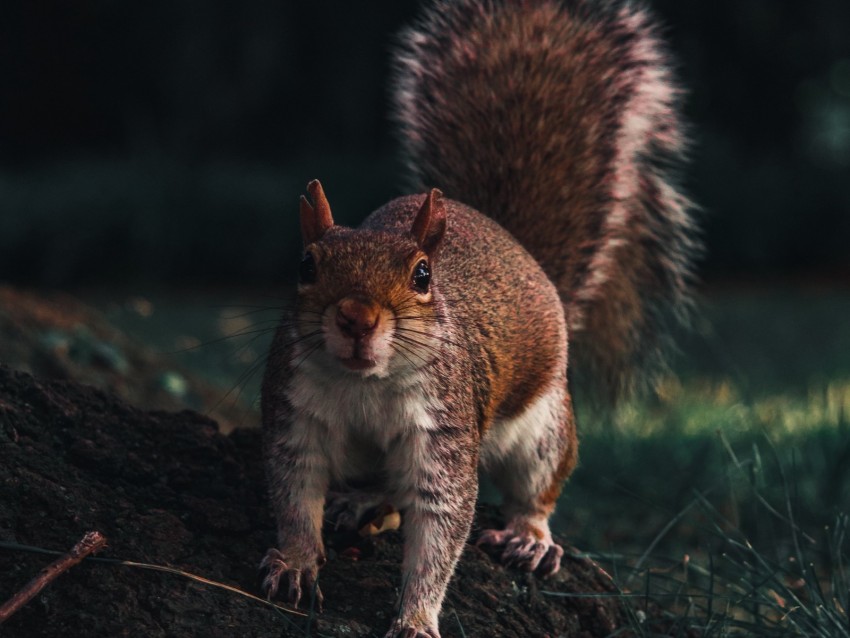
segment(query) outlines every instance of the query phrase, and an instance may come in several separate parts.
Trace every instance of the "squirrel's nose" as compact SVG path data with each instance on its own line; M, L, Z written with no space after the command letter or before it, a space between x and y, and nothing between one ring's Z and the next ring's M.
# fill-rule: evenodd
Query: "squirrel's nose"
M375 305L352 298L346 298L339 302L336 317L336 324L344 335L356 339L363 338L375 329L379 320L379 308Z

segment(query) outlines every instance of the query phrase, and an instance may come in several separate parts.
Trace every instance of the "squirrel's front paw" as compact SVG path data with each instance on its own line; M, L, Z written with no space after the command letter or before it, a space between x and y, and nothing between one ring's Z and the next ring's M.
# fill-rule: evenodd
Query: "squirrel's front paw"
M395 618L391 626L390 630L386 633L385 638L440 638L440 633L438 627L437 610L430 610L409 611Z
M486 530L482 532L477 541L477 546L486 545L502 550L498 560L507 566L517 567L526 571L534 572L539 576L547 576L559 571L561 558L564 554L562 547L554 542L549 534L534 533L530 530L518 529L510 525L504 530Z
M422 627L406 626L402 627L394 625L394 626L385 636L385 638L440 638L440 633L435 627Z
M313 566L304 568L295 567L292 561L288 563L283 553L272 547L267 552L260 565L260 571L266 571L262 586L269 600L273 599L277 594L281 584L280 579L284 580L281 596L285 601L296 608L304 593L315 603L316 609L321 613L323 600L323 596L318 586L318 571L320 564L323 560L317 561Z

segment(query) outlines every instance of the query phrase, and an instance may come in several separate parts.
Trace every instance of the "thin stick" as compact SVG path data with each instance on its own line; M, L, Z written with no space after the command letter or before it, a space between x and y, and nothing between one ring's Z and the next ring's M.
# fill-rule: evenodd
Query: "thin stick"
M89 557L90 562L129 566L129 567L162 572L179 576L207 585L234 593L278 610L291 614L306 617L308 614L279 605L267 599L261 598L241 589L188 572L178 569L160 565L110 558ZM59 555L59 552L32 546L15 543L0 542L0 549L5 549L52 555Z
M67 553L46 567L35 577L5 603L0 609L0 625L33 598L61 574L79 563L89 555L103 548L106 544L106 539L100 532L92 531L86 533L80 541Z

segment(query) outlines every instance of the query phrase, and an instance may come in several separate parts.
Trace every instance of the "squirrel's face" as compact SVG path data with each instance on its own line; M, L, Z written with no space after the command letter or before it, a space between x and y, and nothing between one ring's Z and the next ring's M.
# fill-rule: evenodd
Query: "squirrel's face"
M433 258L445 227L444 207L437 192L428 195L409 233L342 228L333 225L328 211L327 220L316 223L314 212L322 207L320 187L312 187L316 207L305 210L302 202L302 229L306 245L300 262L296 318L299 344L292 355L324 368L362 376L385 377L398 372L420 368L434 359L439 345L436 327L440 317L432 279ZM443 209L434 215L435 203Z

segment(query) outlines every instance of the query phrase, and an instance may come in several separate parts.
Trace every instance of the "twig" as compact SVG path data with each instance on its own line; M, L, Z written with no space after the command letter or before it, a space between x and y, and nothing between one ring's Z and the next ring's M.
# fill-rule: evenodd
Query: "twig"
M80 541L67 553L46 567L34 578L7 601L0 609L0 625L40 592L61 574L79 563L89 555L103 548L106 544L106 539L100 532L92 531L86 533Z
M129 567L162 572L183 577L196 582L231 592L270 607L276 610L299 616L307 617L308 614L275 603L270 600L261 598L241 589L188 572L171 567L147 563L119 559L90 557L90 562L127 566ZM0 542L0 549L4 549L52 555L59 555L62 553L32 546L6 542Z

